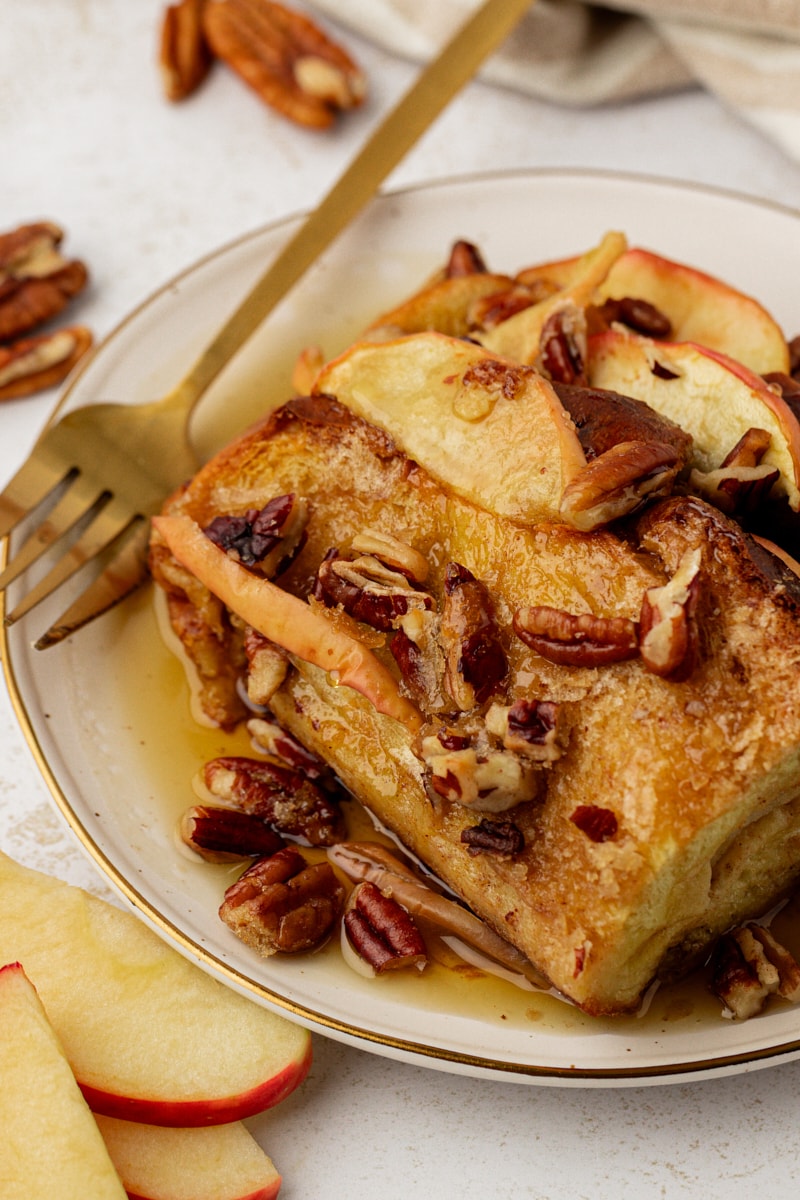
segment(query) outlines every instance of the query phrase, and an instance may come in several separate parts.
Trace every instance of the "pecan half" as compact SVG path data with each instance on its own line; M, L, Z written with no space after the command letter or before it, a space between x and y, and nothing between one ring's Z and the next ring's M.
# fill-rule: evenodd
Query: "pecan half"
M345 931L352 946L377 974L414 966L421 970L427 963L427 949L423 938L413 918L391 895L385 894L371 881L363 881L354 888L348 900L344 918Z
M619 617L607 618L588 613L573 614L547 606L533 606L516 611L513 618L513 628L522 641L542 657L558 665L580 667L597 667L634 658L639 654L636 623L631 619Z
M524 849L524 837L520 829L511 821L492 821L488 819L482 819L479 824L462 830L460 837L461 842L466 845L471 855L489 853L500 858L513 858Z
M207 861L216 863L238 861L248 858L272 855L282 848L284 844L282 837L261 819L253 815L230 808L205 805L197 805L186 810L179 823L179 836L188 847Z
M718 942L711 959L711 989L723 1002L736 1019L745 1020L761 1012L770 996L775 995L794 1003L800 1000L800 966L791 953L782 946L765 926L750 922L724 935Z
M203 28L208 43L213 52L230 66L267 104L293 121L308 127L324 128L330 125L338 112L362 104L367 89L364 74L347 53L307 17L271 0L207 0L203 12Z
M92 344L92 335L86 327L74 326L60 329L51 333L18 339L0 348L0 401L23 397L61 383Z
M170 4L166 7L162 22L159 52L159 64L161 71L164 93L169 100L175 102L185 99L199 87L210 70L212 57L203 32L202 13L206 0L178 0L178 3Z
M62 228L51 222L37 222L0 235L0 340L5 341L16 338L57 315L71 299L85 287L89 276L85 266L80 260L68 260L59 249L63 236Z
M245 632L243 642L244 653L247 663L247 671L245 684L248 699L252 705L268 706L272 697L284 681L288 672L289 663L286 651L249 626Z
M560 514L568 524L584 532L588 532L635 512L650 500L670 494L681 463L679 454L674 446L662 442L624 441L614 445L581 468L564 489L560 504Z
M288 567L304 544L308 510L307 501L290 493L274 497L261 510L249 509L241 515L218 515L203 530L211 541L246 566L254 568L269 578L273 578Z
M441 615L428 611L413 610L398 620L398 626L390 644L390 650L400 670L405 685L414 701L428 713L442 713L452 710L452 698L444 691L445 660L440 638Z
M695 548L684 553L673 576L665 585L648 589L643 598L639 624L639 647L642 660L650 671L662 677L677 681L686 680L696 665L699 649L699 634L695 615L699 594L699 575L701 564L701 550Z
M239 939L266 957L276 953L299 953L317 948L331 933L344 908L345 890L328 861L309 865L300 852L292 847L286 847L272 856L258 860L226 891L219 912L221 918Z
M486 713L487 730L501 739L505 748L540 763L552 763L562 756L563 748L559 740L559 705L551 701L518 699L510 707L494 703Z
M202 773L204 782L212 795L267 822L281 833L304 839L312 845L330 845L343 836L344 818L337 801L300 772L274 762L238 756L222 756L206 763Z
M548 988L549 984L524 956L464 906L442 895L424 882L399 859L379 844L366 842L339 843L327 851L328 857L351 880L371 880L382 892L392 895L408 912L429 922L441 931L452 934L485 955L525 978L538 987Z
M434 604L432 596L416 587L413 581L423 570L427 571L427 563L410 547L406 547L406 555L399 548L404 544L373 535L361 535L376 552L360 554L351 559L339 554L338 550L328 551L319 566L314 587L314 595L330 607L340 606L352 617L384 632L394 629L396 622L412 610L431 610ZM387 563L382 556L384 552L389 553L391 562ZM353 546L357 551L359 542L356 538ZM398 566L397 559L402 557L403 565Z
M484 703L501 686L508 669L507 657L501 643L492 600L488 590L468 569L457 563L449 563L446 568L440 637L445 657L445 687L459 711L467 711Z

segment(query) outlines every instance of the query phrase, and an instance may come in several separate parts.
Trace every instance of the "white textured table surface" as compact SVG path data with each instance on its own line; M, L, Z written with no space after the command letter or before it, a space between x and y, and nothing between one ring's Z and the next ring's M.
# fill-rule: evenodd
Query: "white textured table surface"
M45 216L66 226L69 252L86 260L92 271L92 289L73 311L100 338L156 287L206 252L273 219L313 205L413 74L414 67L347 38L371 76L371 103L332 134L306 133L272 115L222 69L188 105L171 107L162 99L154 60L160 0L32 0L7 7L0 36L0 122L3 159L0 229ZM722 1080L627 1090L562 1090L477 1081L389 1061L317 1037L314 1072L299 1093L253 1126L283 1173L285 1200L324 1200L439 1196L614 1200L637 1197L789 1197L800 1178L796 1117L800 1062ZM594 166L709 183L800 207L800 169L704 95L693 93L592 113L561 111L475 83L458 99L396 172L393 186L468 172L531 166ZM20 860L104 894L107 886L57 816L3 693L0 697L0 847ZM46 395L3 405L0 415L0 478L4 483L24 456L56 396Z

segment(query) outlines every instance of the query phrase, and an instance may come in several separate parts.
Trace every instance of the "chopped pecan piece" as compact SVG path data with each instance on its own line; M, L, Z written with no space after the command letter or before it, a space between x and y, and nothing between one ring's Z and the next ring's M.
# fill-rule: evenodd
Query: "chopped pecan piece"
M212 51L225 62L269 105L293 121L308 127L325 128L333 122L338 111L358 106L363 102L366 86L365 76L347 53L307 17L271 0L207 0L203 10L204 33Z
M179 826L179 834L185 844L207 861L219 863L272 855L282 848L284 844L282 837L261 819L253 815L230 808L204 805L190 807L182 816Z
M304 544L308 510L307 502L291 493L274 497L261 509L249 509L241 515L222 515L214 518L204 530L211 541L247 567L256 568L268 578L273 578L287 568Z
M222 756L208 762L203 769L203 779L211 794L267 822L281 833L304 839L312 845L330 845L343 836L344 820L340 807L335 800L302 773L275 762L238 756Z
M462 239L453 243L448 261L444 273L446 279L486 273L487 267L479 250L474 244Z
M436 796L470 809L492 813L504 812L523 802L532 801L537 797L540 787L539 774L531 764L510 751L492 749L480 754L474 746L448 748L436 734L423 738L421 756L430 770L430 785Z
M212 63L212 56L206 43L202 25L202 11L206 0L180 0L167 6L163 17L159 53L159 62L165 95L170 100L176 102L184 99L193 93L202 83L209 71Z
M736 1019L745 1020L761 1012L770 996L777 995L792 1002L800 1000L800 966L794 958L762 924L750 923L726 934L718 942L711 960L711 989L720 998Z
M534 606L516 611L513 618L514 630L524 643L545 659L558 665L581 667L598 667L636 657L639 652L636 623L630 618L597 616L591 613L573 614L547 606Z
M771 435L765 430L753 427L745 432L717 469L707 472L691 471L689 485L717 507L729 514L741 515L755 511L766 498L780 475L779 468L761 462L771 444Z
M386 566L401 573L409 580L417 584L425 583L429 569L428 559L407 543L391 535L376 529L366 528L352 539L352 550L361 555L373 556Z
M618 821L615 813L607 808L594 805L578 805L569 818L592 842L598 843L613 839L616 835L618 830Z
M64 236L61 228L52 222L40 222L22 226L11 232L0 235L0 340L5 341L19 337L60 313L67 303L84 288L88 279L87 269L81 261L66 259L59 248Z
M640 334L656 339L668 339L673 329L670 320L663 312L650 302L637 297L623 297L614 299L609 298L594 310L604 325L615 323L622 324Z
M507 673L507 658L501 643L492 600L487 588L464 567L456 563L449 563L445 571L444 598L440 636L445 656L445 687L459 711L467 711L482 704L499 689Z
M74 326L60 329L51 333L18 339L0 348L0 401L23 397L60 383L67 375L91 346L93 336L86 327Z
M292 847L286 847L272 856L258 860L226 891L219 913L220 917L243 942L267 957L275 953L299 953L317 948L330 935L344 908L345 890L327 861L309 865L300 852Z
M384 632L393 630L397 621L412 610L431 610L435 602L430 595L416 587L405 571L410 567L417 574L423 569L416 561L416 552L407 546L408 555L403 559L406 570L396 565L389 564L375 553L362 553L351 559L343 556L336 550L328 551L319 566L314 587L314 595L330 607L339 605L352 617ZM373 534L366 542L381 553L388 547L391 558L396 560L402 553L382 537L376 538Z
M488 730L501 739L505 748L540 763L552 763L562 756L563 749L559 742L558 731L559 705L550 701L518 699L511 706L493 705L486 714L486 722Z
M545 320L540 339L537 366L548 379L568 384L582 384L586 382L585 371L587 348L586 317L583 309L571 302L558 306Z
M565 521L575 528L588 532L636 511L649 501L670 493L680 466L679 452L671 445L662 442L624 441L616 444L586 464L564 488L560 505L560 512Z
M345 931L352 946L377 974L414 966L422 970L427 963L427 949L423 938L413 918L390 894L385 894L371 881L363 881L355 887L348 900L344 918Z
M462 831L460 837L461 842L467 846L471 855L489 853L501 858L512 858L520 853L524 847L524 837L520 829L511 821L493 821L483 818L478 825L467 828Z
M309 779L316 781L330 774L328 767L274 720L259 717L250 719L247 723L247 728L255 743L269 755L280 760L289 767L299 772Z
M398 627L390 643L390 650L401 672L404 683L413 699L429 713L439 713L452 710L452 699L444 690L445 660L440 638L441 615L428 611L413 610L398 620Z
M699 595L699 575L701 564L701 550L693 549L685 552L673 576L665 585L648 589L643 597L639 626L639 650L645 666L655 674L676 681L686 680L696 665L699 648L699 636L695 614Z

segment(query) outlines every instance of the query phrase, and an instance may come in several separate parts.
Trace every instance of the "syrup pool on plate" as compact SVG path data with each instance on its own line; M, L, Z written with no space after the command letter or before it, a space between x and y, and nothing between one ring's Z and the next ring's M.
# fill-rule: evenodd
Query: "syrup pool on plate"
M147 588L129 602L113 652L126 662L147 662L150 686L129 689L126 695L130 718L156 784L159 815L165 832L172 838L182 812L198 800L193 784L203 763L221 754L254 754L248 733L242 728L229 733L202 723L197 716L180 647L169 629L162 596ZM709 991L705 974L699 971L682 982L657 988L640 1015L613 1019L591 1018L555 995L520 987L463 960L427 928L431 960L423 973L414 969L369 981L374 988L391 989L393 996L421 1008L469 1016L526 1030L534 1026L569 1035L622 1031L621 1024L635 1023L637 1031L657 1035L658 1029L681 1023L694 1026L722 1019L721 1004ZM361 840L384 840L356 799L346 802L349 838ZM226 887L236 879L246 864L201 864L217 877L219 901ZM318 953L333 972L351 971L344 963L338 939L334 938ZM176 857L183 852L176 843Z

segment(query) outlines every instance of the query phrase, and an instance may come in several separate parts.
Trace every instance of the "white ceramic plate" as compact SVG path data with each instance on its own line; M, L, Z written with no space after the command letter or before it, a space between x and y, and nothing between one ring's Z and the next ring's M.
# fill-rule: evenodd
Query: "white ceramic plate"
M30 649L32 641L64 607L64 595L10 629L6 645L9 679L21 720L59 808L90 855L136 911L179 950L231 985L312 1028L368 1050L452 1071L531 1083L618 1086L717 1075L800 1057L800 1010L779 1006L745 1025L724 1021L717 1005L696 986L659 995L646 1019L594 1022L562 1004L492 982L470 982L453 992L420 979L392 982L363 980L330 953L293 960L261 960L233 937L215 915L228 870L189 862L172 841L175 816L192 801L191 776L200 762L230 745L224 737L197 731L189 713L183 674L154 631L150 592L144 592L61 645L44 653ZM415 288L441 263L455 237L477 242L493 270L505 270L587 249L608 229L622 229L631 240L724 277L764 301L791 336L800 330L800 214L738 196L662 181L585 172L542 171L446 182L379 198L294 291L207 396L195 433L206 454L264 408L289 396L289 366L300 348L316 340L332 355L371 317ZM101 398L136 403L159 395L177 379L297 223L292 221L254 233L204 260L165 287L126 320L94 355L62 398L68 407Z

